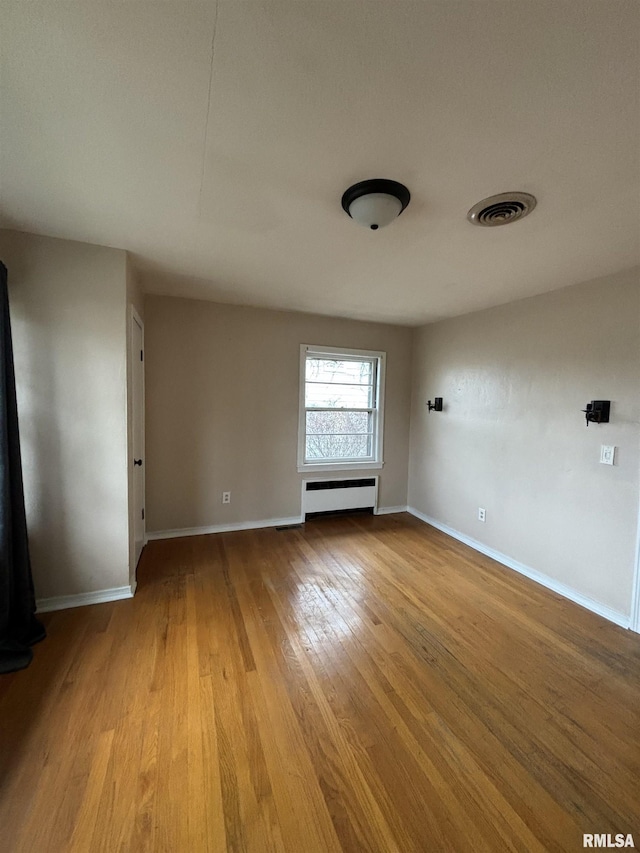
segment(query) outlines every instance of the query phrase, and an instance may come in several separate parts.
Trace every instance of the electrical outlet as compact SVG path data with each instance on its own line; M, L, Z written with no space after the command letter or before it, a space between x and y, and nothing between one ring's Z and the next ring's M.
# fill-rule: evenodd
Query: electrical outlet
M222 503L225 504L230 504L231 502L231 492L229 491L226 491L222 492Z
M611 446L601 445L600 462L601 464L614 465L616 446Z
M486 512L485 508L478 507L478 520L483 523L486 522Z

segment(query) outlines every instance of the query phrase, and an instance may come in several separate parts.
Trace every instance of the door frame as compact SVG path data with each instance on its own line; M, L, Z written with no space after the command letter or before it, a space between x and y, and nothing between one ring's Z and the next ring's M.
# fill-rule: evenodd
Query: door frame
M630 621L630 629L640 634L640 501L639 499L638 516L638 525L636 541L634 576L632 594Z
M135 404L133 375L134 361L137 357L137 347L134 348L134 341L135 325L139 327L141 334L142 348L143 354L145 349L145 335L144 322L133 304L130 304L128 331L130 358L130 372L129 379L131 391L130 401L131 405L131 436L129 465L131 474L131 501L132 507L130 518L132 526L131 533L130 556L132 564L130 568L130 580L133 593L137 584L137 566L139 558L136 554L135 525L135 513L138 509L134 506L133 461L135 457L134 448L134 418ZM145 511L145 517L142 521L142 549L146 544L146 465L145 442L145 381L144 358L143 363L141 390L141 457L143 461L142 476L142 500Z

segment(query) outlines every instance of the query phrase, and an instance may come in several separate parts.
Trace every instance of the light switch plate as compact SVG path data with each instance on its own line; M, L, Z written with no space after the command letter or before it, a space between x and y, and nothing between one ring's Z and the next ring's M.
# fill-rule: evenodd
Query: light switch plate
M602 445L601 448L600 459L600 463L610 465L614 464L616 446L610 446Z

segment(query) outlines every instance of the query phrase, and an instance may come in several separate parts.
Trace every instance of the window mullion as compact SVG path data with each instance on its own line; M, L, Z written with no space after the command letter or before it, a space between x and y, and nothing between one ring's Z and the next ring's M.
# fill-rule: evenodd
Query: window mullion
M357 408L324 407L313 407L305 406L305 412L342 412L367 413L371 414L375 411L375 407Z

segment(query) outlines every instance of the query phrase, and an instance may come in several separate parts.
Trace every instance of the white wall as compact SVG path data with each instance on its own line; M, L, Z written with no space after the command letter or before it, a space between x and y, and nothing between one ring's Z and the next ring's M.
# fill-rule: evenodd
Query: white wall
M639 496L640 346L640 270L635 270L421 328L415 335L410 461L409 504L417 510L625 616L630 613ZM611 423L587 428L582 410L591 399L611 399ZM600 444L618 445L616 464L612 468L599 464ZM444 413L428 413L425 402L436 395L444 397ZM477 508L487 508L486 524L477 521Z
M0 234L0 256L8 269L27 517L36 596L41 599L125 586L129 584L128 547L125 306L126 302L126 257L123 251L3 230Z
M297 471L299 383L299 345L303 343L387 352L384 457L384 470L366 473L380 474L379 506L406 506L412 330L402 327L148 295L145 304L146 458L147 530L158 531L297 517L301 511L301 478ZM232 491L231 505L221 505L221 491Z

